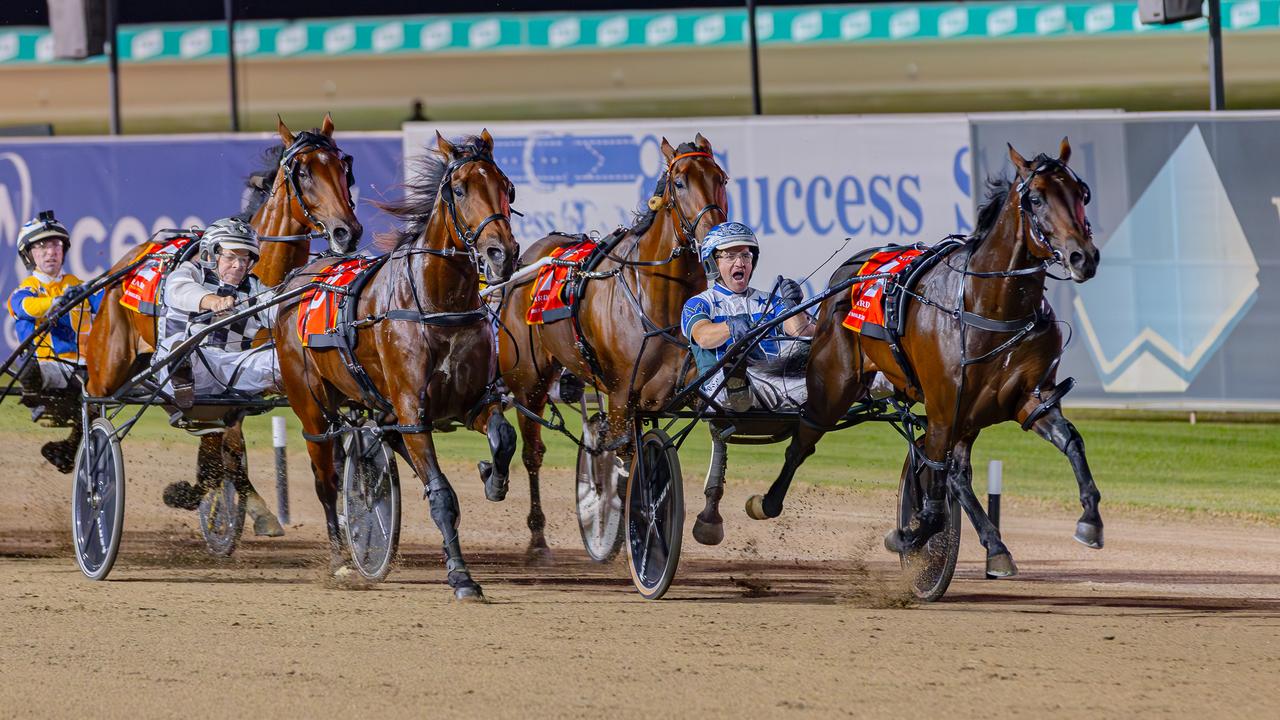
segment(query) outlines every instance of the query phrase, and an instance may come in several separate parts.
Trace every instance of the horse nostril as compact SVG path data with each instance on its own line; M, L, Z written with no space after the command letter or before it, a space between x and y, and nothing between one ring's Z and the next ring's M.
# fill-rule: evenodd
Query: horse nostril
M350 233L348 229L340 226L334 229L333 236L336 242L344 245L350 236Z
M1069 260L1071 266L1079 268L1083 265L1085 257L1083 253L1079 251L1074 251L1070 253Z
M502 249L494 247L496 248L490 248L486 253L487 256L492 263L500 266L505 258L505 254Z

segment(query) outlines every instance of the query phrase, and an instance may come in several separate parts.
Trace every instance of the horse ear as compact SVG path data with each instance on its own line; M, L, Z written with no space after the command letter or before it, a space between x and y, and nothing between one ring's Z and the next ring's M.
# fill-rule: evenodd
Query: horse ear
M1031 170L1030 164L1009 142L1008 147L1010 160L1014 164L1015 172L1020 176L1025 177L1027 173Z
M333 138L332 137L334 129L334 124L331 117L331 114L327 112L323 119L321 127L321 133L327 137Z
M494 140L486 127L482 131L479 137L481 142L485 147L487 151L492 152L494 145Z
M437 147L439 153L446 158L451 159L454 154L454 146L437 131L436 133Z
M661 145L661 150L667 163L670 163L675 156L676 152L665 137L663 137Z
M713 152L711 144L700 132L696 134L695 140L695 144L705 152L709 153Z
M1065 135L1061 142L1058 161L1063 165L1067 165L1071 154L1071 149L1068 138Z
M280 115L277 115L278 125L278 133L284 145L289 146L293 144L296 138L283 121Z

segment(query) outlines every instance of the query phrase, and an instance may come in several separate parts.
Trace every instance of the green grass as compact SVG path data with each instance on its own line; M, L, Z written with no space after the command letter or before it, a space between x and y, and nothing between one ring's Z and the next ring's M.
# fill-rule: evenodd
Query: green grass
M1086 442L1091 467L1103 495L1104 507L1121 505L1155 510L1232 515L1274 523L1280 522L1280 486L1274 470L1280 466L1280 424L1249 416L1249 422L1178 422L1172 416L1069 410ZM987 463L994 458L1003 461L1006 497L1025 498L1067 508L1077 506L1077 488L1067 459L1046 442L1010 423L984 431L974 449L975 489L984 494ZM868 424L828 436L799 472L798 479L804 482L883 490L895 489L905 453L904 441L886 425ZM730 478L770 481L781 465L784 445L730 447ZM168 426L161 410L150 410L125 443L151 442L172 446L196 446L196 440ZM487 440L477 433L461 431L437 436L437 449L445 458L480 459L488 455ZM696 428L681 452L682 465L690 482L703 473L709 456L709 435L703 428ZM0 433L41 433L53 439L56 433L29 424L26 410L11 400L0 405ZM545 432L547 466L568 468L574 465L576 448L566 440ZM270 447L270 423L264 416L247 421L246 439L251 448ZM290 446L297 451L301 446L296 418L284 411L290 423ZM523 474L518 466L514 472L518 483ZM570 412L570 424L578 417Z

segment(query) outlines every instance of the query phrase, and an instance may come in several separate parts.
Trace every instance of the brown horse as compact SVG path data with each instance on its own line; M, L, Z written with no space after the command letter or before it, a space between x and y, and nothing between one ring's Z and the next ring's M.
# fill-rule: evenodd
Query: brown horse
M346 350L304 348L297 330L298 304L283 305L273 329L285 390L305 432L318 496L325 512L331 552L331 570L341 570L342 553L338 522L334 431L341 403L361 404L387 432L421 479L430 502L430 514L443 535L449 583L459 599L484 597L464 563L457 531L459 512L456 496L438 462L431 431L458 420L489 437L495 463L480 465L488 498L496 501L505 496L509 463L515 448L515 432L503 417L500 399L490 391L493 374L493 334L479 292L478 264L484 263L490 283L509 279L519 253L509 222L511 183L492 159L493 140L487 131L454 146L437 134L437 152L428 156L406 200L383 208L411 222L399 235L394 249L373 269L357 300L352 370L343 360ZM307 267L284 287L299 287L333 261L323 259Z
M337 148L332 139L334 124L327 113L320 129L294 134L278 119L281 145L267 151L270 170L251 176L248 185L254 196L243 213L262 239L261 257L253 271L265 285L278 285L287 273L306 263L313 235L327 237L331 252L351 253L364 230L356 217L350 191L350 159ZM121 305L122 286L108 287L89 335L85 356L88 371L87 394L99 397L110 395L139 370L156 345L156 318L131 311ZM202 436L197 465L197 489L210 486L209 469L224 467L241 476L249 489L248 508L255 519L255 532L280 534L279 524L243 474L243 440L238 422L224 432ZM141 246L118 261L111 270L121 268L140 258ZM81 436L73 432L67 457L73 458Z
M532 299L526 288L506 293L500 316L506 330L499 335L499 365L504 381L519 404L538 416L544 411L552 381L563 368L601 389L608 399L608 434L595 439L597 446L617 446L620 458L629 458L632 449L626 446L634 410L662 408L675 392L687 349L677 330L684 302L706 288L706 276L698 257L698 242L713 225L724 221L727 176L714 159L710 142L699 133L694 141L673 148L664 137L661 147L666 164L646 211L595 270L609 278L584 283L579 308L583 344L579 345L572 320L526 327L525 319ZM539 423L521 414L518 420L523 441L522 458L529 475L531 502L528 524L532 534L528 553L535 560L549 555L544 529L545 517L540 502L539 473L545 451ZM533 244L520 260L528 266L575 239L551 234ZM653 333L661 330L671 341Z
M1090 190L1067 166L1071 147L1064 137L1057 160L1042 154L1028 162L1010 145L1015 181L994 180L988 202L979 210L975 233L924 274L914 292L925 300L909 303L901 346L904 368L887 343L846 329L841 325L852 304L848 291L823 301L807 374L808 397L801 426L788 447L783 469L765 497L755 496L748 502L748 515L758 519L777 517L793 475L828 428L836 424L855 400L863 397L877 370L883 373L906 399L925 403L928 423L923 439L926 491L923 506L909 525L886 536L886 548L898 552L915 551L944 526L947 489L963 506L988 552L988 573L1004 576L1016 575L1016 564L972 490L971 446L983 428L1013 419L1047 439L1069 458L1078 482L1083 511L1074 538L1091 548L1103 547L1103 523L1097 507L1100 497L1085 456L1083 439L1057 406L1070 381L1055 386L1056 368L1064 346L1060 330L1044 298L1045 277L1052 265L1061 264L1074 282L1084 282L1094 276L1100 259L1085 212ZM857 273L857 264L846 264L830 279L833 285Z

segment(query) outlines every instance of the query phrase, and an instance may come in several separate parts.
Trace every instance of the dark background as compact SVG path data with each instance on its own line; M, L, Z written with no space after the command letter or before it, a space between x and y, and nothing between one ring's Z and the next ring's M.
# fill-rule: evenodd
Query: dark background
M592 2L573 2L569 0L507 0L488 2L482 0L464 3L433 0L312 0L286 4L278 0L234 0L238 19L287 19L354 16L444 14L450 13L469 14L579 10L584 11L611 11L631 9L673 9L707 7L741 7L746 3L729 0L607 0ZM117 0L122 23L204 21L224 18L224 0ZM0 25L47 25L47 0L1 0L0 5ZM758 5L807 5L830 4L819 0L769 0ZM887 2L891 0L859 0L848 4Z

